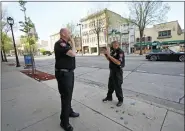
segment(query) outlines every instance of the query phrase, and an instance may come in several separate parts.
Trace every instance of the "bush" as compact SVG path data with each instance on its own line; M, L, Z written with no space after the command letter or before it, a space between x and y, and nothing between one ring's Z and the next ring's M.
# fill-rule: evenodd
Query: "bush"
M51 55L53 54L49 51L45 51L41 54L46 55Z

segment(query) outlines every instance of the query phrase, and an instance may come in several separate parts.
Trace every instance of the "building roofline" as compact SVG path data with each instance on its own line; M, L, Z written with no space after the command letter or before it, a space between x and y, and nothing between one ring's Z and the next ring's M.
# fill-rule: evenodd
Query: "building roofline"
M153 26L158 25L165 24L175 22L177 22L179 25L178 20L174 20L174 21L165 22L157 24L156 24Z
M117 15L125 19L127 19L121 16L121 15L110 10L106 8L105 9L98 11L87 16L81 19L80 18L80 22L83 22L91 18L93 18L98 15L100 15L106 12L107 11L108 11Z

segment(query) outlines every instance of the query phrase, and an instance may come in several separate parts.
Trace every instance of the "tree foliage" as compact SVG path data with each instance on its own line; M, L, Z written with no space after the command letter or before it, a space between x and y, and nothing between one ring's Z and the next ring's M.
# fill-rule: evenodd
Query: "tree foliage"
M1 32L1 46L0 44L1 48L2 61L6 61L7 63L6 53L10 50L12 49L12 43L11 39L7 34L11 29L8 23L7 22L7 14L8 16L7 11L6 9L2 9L2 10L1 14L2 12L0 24Z
M26 5L27 1L19 0L19 4L21 8L20 10L24 13L24 21L20 21L19 23L21 27L20 31L24 32L26 34L23 36L21 36L21 44L23 45L24 49L25 52L27 53L31 51L35 52L37 50L36 47L37 49L36 43L38 40L38 35L36 31L35 26L31 19L31 18L26 16Z
M1 48L5 50L6 53L9 53L7 52L13 49L12 38L7 35L6 33L2 32L2 37L1 42L4 44L1 44Z
M32 37L29 39L28 40L27 36L21 36L20 40L21 44L24 49L25 54L26 53L30 53L30 51L31 49L31 52L36 53L38 46L37 48L37 44L35 44L35 40L36 41L34 37Z
M40 51L42 54L46 51L44 48L41 48Z
M161 1L157 1L153 0L151 1L138 1L130 2L128 3L129 7L130 15L128 19L128 22L133 24L137 27L138 27L140 34L140 43L142 42L141 40L144 34L144 29L149 25L151 25L157 23L161 23L165 21L166 19L166 15L170 9L170 7L168 5ZM140 46L140 54L142 54L142 50Z

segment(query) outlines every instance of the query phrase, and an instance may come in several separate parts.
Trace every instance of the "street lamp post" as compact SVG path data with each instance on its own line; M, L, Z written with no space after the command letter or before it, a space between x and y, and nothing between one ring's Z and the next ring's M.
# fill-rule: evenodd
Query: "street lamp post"
M80 35L81 47L82 57L83 55L83 50L82 43L82 39L81 30L82 24L78 23L80 24L77 24L77 26L80 26Z
M145 33L144 35L144 46L145 44ZM144 54L146 50L145 49L144 47Z
M13 30L14 19L10 17L9 18L8 16L7 21L11 28L12 35L14 48L15 52L16 62L16 67L20 67L19 59L18 58L17 51L15 43L14 35Z

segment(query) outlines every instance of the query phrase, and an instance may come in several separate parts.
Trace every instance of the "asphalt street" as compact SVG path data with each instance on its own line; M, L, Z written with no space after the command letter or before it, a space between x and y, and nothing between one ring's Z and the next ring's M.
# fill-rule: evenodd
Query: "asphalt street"
M159 104L161 104L171 108L174 108L180 110L184 110L184 100L181 101L181 103L178 103L180 98L184 95L184 63L178 62L163 62L159 61L153 62L145 60L145 56L126 56L126 65L124 69L124 77L123 90L125 95L132 96L136 96L139 98ZM109 73L108 65L108 61L102 56L76 56L76 62L77 68L75 72L76 80L83 81L89 84L90 83L106 90L107 90L107 85ZM39 57L35 58L36 68L39 70L54 74L54 63L55 61L53 56L49 56L47 57ZM19 57L20 63L24 63L23 57ZM12 57L8 59L13 59Z

